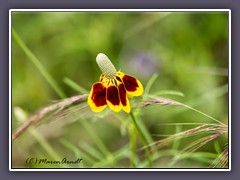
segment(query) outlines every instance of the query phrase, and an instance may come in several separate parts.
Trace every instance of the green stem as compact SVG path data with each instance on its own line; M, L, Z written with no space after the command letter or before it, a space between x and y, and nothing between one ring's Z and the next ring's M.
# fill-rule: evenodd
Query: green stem
M134 125L132 124L130 124L129 129L130 138L131 144L131 148L130 146L131 152L131 166L132 168L136 168L136 129Z
M143 133L139 127L136 121L136 119L132 111L130 111L130 113L131 119L132 119L136 129L139 135L140 139L141 140L143 145L146 146L147 146L147 141ZM148 148L144 148L147 158L149 166L152 167L152 161L150 155L149 149Z

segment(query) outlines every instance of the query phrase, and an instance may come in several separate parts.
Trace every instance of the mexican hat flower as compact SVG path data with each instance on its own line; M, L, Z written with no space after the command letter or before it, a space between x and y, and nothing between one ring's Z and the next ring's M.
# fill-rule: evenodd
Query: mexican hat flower
M128 113L131 111L130 103L128 98L135 96L140 96L143 92L143 86L139 80L131 76L127 75L120 71L117 72L114 66L106 55L102 53L99 53L96 58L96 61L102 72L100 77L99 82L93 84L90 92L88 98L88 103L93 112L100 112L106 108L107 106L114 111L118 112L122 109Z

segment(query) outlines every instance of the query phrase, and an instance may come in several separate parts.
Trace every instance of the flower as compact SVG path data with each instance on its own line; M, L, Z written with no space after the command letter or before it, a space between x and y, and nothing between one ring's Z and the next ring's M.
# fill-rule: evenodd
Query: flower
M134 96L140 96L143 92L143 87L140 81L135 78L131 76L127 75L120 71L117 72L115 68L109 59L105 54L99 52L96 59L97 63L102 71L99 82L93 84L90 92L88 98L88 103L93 112L99 112L106 108L107 106L114 111L118 112L122 109L128 113L131 111L130 103L128 99Z

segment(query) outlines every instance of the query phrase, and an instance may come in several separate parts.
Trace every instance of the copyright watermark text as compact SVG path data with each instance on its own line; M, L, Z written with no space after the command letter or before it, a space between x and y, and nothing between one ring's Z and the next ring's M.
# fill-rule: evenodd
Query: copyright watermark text
M34 157L30 157L26 159L26 164L28 165L43 164L69 164L76 165L81 163L82 159L80 158L79 158L75 160L69 160L65 157L61 160L50 160L46 158L38 158Z

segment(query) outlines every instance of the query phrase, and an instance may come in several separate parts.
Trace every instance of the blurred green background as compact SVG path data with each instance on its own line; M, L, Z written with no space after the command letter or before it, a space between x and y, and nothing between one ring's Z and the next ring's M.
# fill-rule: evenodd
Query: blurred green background
M97 82L101 73L95 61L97 54L101 52L107 55L111 60L116 68L127 74L133 75L139 79L145 87L153 75L156 79L150 89L149 94L156 95L182 102L203 112L227 124L228 120L228 12L223 12L12 12L12 27L25 44L56 82L64 95L60 96L51 86L19 45L16 40L12 37L12 105L13 109L12 122L12 130L16 129L21 123L20 118L24 119L43 107L49 104L54 100L58 100L64 97L70 97L79 93L66 83L66 77L75 82L88 91L93 83ZM36 136L42 137L49 147L57 154L57 158L67 157L74 159L79 156L83 158L82 167L100 166L105 167L128 167L128 158L124 156L111 165L109 158L115 157L113 153L123 148L122 152L127 156L127 149L122 147L128 146L128 137L124 130L123 122L106 110L107 116L103 112L97 115L87 110L92 117L79 117L83 119L64 125L63 129L51 124L51 119L41 129L34 128L39 131ZM142 108L137 112L139 117L153 139L157 140L162 138L154 135L175 133L195 126L160 126L164 123L212 123L212 120L195 112L182 107L166 106L160 107L155 105ZM13 167L26 167L25 161L27 157L38 157L53 158L39 142L40 141L28 131L12 143ZM227 142L227 137L223 136L213 143L206 144L200 151L216 153L216 143L221 150ZM207 167L210 162L195 161L189 159L180 163L180 167ZM156 167L163 167L169 159L162 160ZM103 146L108 149L105 155L99 152ZM127 114L119 112L120 118L128 118ZM83 125L81 121L89 123ZM94 154L99 157L90 157ZM92 151L92 155L87 154Z

